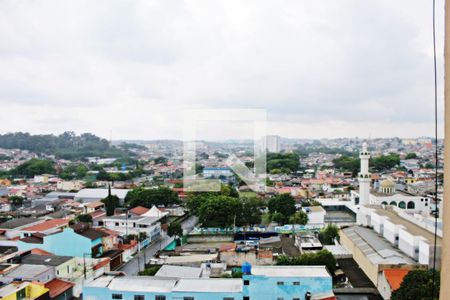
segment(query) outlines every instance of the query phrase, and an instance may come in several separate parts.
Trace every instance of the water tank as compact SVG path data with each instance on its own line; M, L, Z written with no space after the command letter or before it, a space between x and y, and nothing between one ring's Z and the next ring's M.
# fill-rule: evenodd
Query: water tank
M245 274L250 275L251 273L251 264L247 262L244 262L242 266L242 273Z

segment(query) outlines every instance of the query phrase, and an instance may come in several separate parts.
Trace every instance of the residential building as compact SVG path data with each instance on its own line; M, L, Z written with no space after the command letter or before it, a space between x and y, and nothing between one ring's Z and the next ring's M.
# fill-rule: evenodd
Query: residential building
M159 237L161 233L161 225L160 221L161 217L134 216L125 214L123 215L110 216L103 219L103 223L105 228L118 232L123 235L131 235L129 234L138 235L141 233L145 233L150 242Z
M0 299L9 300L23 299L32 300L45 300L50 299L49 293L49 289L44 286L45 285L29 282L13 282L0 288Z
M84 203L86 202L90 202L99 201L106 198L107 197L109 192L108 189L104 188L84 188L86 189L82 189L75 195L74 200L79 201ZM128 189L111 189L111 195L117 196L120 200L122 204L127 194L130 190Z
M176 277L155 276L123 277L104 276L86 285L83 290L83 298L87 300L114 299L144 299L173 300L177 299L192 300L199 300L224 299L228 300L291 299L301 299L332 300L336 299L332 290L332 278L324 266L272 266L268 267L248 267L242 279L225 279L199 278L201 270L183 268ZM176 266L171 269L161 272L176 275ZM178 277L184 275L189 278Z

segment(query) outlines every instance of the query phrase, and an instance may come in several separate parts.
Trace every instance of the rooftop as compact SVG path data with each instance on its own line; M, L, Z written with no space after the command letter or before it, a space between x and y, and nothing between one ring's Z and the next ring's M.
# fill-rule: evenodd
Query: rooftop
M52 229L52 228L56 228L68 225L69 221L70 220L64 219L51 219L38 224L23 228L22 231L33 232L40 232Z
M372 264L415 264L417 263L408 256L397 249L371 229L366 228L364 227L355 226L343 229L342 232L365 254Z
M252 275L256 275L276 277L331 277L327 270L325 266L253 266L251 270Z
M121 277L105 276L97 279L90 283L86 284L87 287L109 287L109 289L118 291L143 292L153 292L166 293L171 292L177 283L177 279L164 278L160 278L147 276L131 276Z
M42 255L34 254L30 254L25 256L21 259L23 264L37 265L58 266L68 261L73 259L73 257L67 256L60 256L52 255L54 256Z
M387 269L383 270L385 276L393 292L394 291L401 287L400 286L403 281L404 277L409 273L409 270L401 269Z
M18 219L14 219L1 224L0 225L0 229L13 229L24 226L41 221L43 221L36 218L16 218Z
M388 207L385 209L379 206L370 206L375 209L377 214L379 215L388 217L391 222L397 225L401 225L405 227L408 232L413 235L420 236L426 239L431 243L434 243L434 235L429 231L403 218L398 215L392 208ZM437 237L437 245L441 244L442 240L440 237Z
M80 190L75 196L75 200L82 199L103 199L107 197L108 195L108 189L104 188L87 188ZM111 189L111 195L115 195L121 199L124 199L127 194L130 190L128 189Z
M74 283L69 282L58 279L54 279L45 284L45 287L49 289L50 298L54 299L55 298L60 295L74 286Z
M24 265L20 265L7 274L8 277L17 278L31 278L39 275L49 270L51 267L43 265L32 265L22 264Z
M177 284L173 290L175 292L205 292L216 293L225 292L234 293L232 292L238 293L242 292L243 287L243 283L242 279L206 279L180 279Z
M173 277L188 278L200 278L202 273L202 269L197 267L179 266L167 265L163 265L155 275L155 277L170 277L175 278Z

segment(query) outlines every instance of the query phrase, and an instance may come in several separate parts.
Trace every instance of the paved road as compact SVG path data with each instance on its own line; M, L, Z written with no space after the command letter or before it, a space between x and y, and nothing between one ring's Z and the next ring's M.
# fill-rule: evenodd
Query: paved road
M175 237L163 236L158 239L159 240L154 241L151 245L144 249L141 249L140 253L135 255L133 259L128 262L119 269L124 272L128 275L136 275L140 270L144 270L144 257L147 262L159 251L163 249L173 241ZM197 217L191 217L182 222L182 229L186 232L184 233L191 231L198 221Z

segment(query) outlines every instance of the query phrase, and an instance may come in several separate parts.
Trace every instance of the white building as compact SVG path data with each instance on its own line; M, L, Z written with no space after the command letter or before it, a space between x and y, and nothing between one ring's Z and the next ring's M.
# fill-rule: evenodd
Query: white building
M119 232L123 235L139 235L139 233L146 233L147 237L152 241L156 238L161 235L161 228L160 217L134 216L127 216L125 213L124 215L114 216L110 216L103 219L103 225L105 228L113 230Z
M267 137L266 135L264 146L267 151L272 153L276 153L280 152L280 136L274 135L268 135Z
M57 182L57 189L63 191L70 191L75 190L77 191L82 189L83 187L83 181L78 180L75 180L71 181L61 181Z
M86 202L90 202L99 201L106 198L108 195L108 189L104 188L86 188L81 190L77 193L76 194L74 198L75 201ZM116 195L120 200L122 204L127 194L130 190L128 189L111 189L111 195Z

